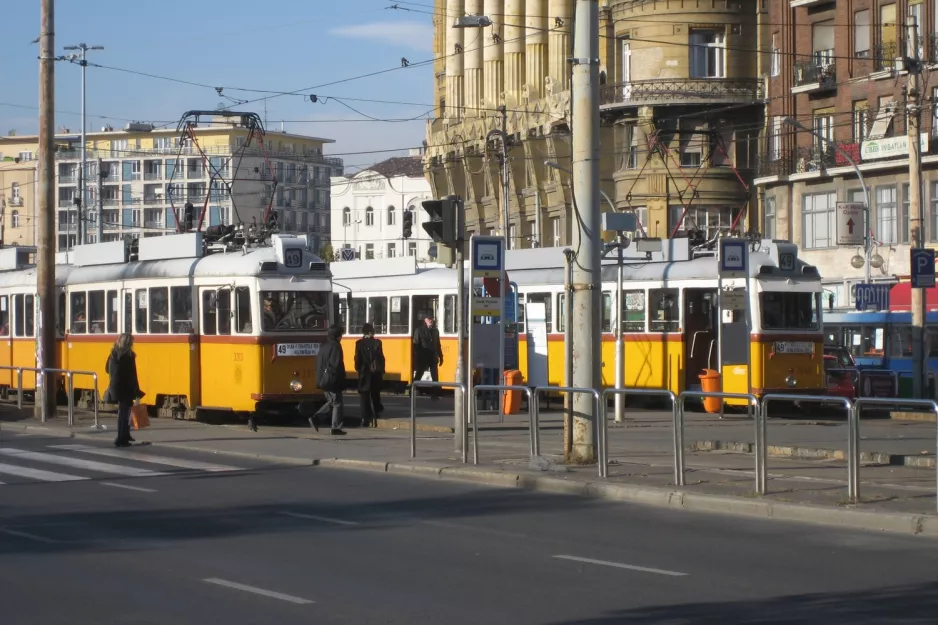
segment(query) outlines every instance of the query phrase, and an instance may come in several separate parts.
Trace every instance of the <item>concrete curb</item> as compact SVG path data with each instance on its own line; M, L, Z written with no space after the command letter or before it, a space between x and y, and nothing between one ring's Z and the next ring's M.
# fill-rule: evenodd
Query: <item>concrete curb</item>
M882 465L899 466L934 469L937 465L935 456L928 455L893 454L881 452L860 452L860 463ZM767 453L769 457L835 460L845 460L846 452L842 450L825 449L791 446L767 445ZM737 453L754 454L754 443L733 441L705 440L691 442L688 446L689 451L727 451Z
M403 430L410 430L410 419L382 419L378 418L376 424L378 429ZM441 426L426 424L422 424L418 421L416 425L416 431L452 434L455 428L445 426Z

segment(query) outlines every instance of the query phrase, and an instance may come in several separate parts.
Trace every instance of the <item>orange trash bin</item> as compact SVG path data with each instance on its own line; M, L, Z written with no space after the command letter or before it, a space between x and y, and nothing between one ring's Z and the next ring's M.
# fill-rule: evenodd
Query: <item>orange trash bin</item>
M503 391L503 414L517 414L520 412L522 391ZM518 370L506 370L504 373L504 384L512 386L520 386L524 383L522 373Z
M703 392L720 392L722 389L720 372L706 368L699 376L701 383L701 388ZM717 397L705 397L703 401L704 410L709 413L719 413L723 400Z

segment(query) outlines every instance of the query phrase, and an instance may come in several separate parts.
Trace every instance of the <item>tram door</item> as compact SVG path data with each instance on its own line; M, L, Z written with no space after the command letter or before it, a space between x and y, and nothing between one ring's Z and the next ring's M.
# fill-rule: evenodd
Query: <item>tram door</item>
M418 327L425 325L425 319L428 315L432 315L438 329L442 332L442 320L440 317L439 295L419 296L416 295L412 297L412 314L410 334L412 338ZM413 357L413 347L411 343L411 349L412 369L414 368ZM440 380L448 379L441 375Z
M685 389L700 388L699 375L706 369L716 369L717 343L719 336L717 317L717 289L686 289L684 293L685 370Z

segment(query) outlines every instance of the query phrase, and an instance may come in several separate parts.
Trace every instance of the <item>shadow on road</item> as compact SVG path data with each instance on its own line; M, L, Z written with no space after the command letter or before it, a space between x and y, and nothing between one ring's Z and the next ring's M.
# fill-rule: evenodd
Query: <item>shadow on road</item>
M900 625L935 624L938 611L938 582L914 585L889 587L874 591L796 595L749 601L717 603L692 603L631 609L604 616L573 621L553 622L548 625L607 625L630 624L683 625L823 625L893 624Z

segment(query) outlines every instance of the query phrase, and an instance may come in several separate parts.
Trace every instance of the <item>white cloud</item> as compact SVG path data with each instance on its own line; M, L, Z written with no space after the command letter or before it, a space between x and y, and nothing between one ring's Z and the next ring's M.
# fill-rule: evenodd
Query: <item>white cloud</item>
M389 22L376 22L335 28L330 32L340 36L381 42L423 51L432 51L433 33L432 24L420 22L387 21Z

